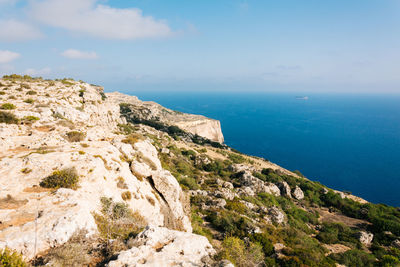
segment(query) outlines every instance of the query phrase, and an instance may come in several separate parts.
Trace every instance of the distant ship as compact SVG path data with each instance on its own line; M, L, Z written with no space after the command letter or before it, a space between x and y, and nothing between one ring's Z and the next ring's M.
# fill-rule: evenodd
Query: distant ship
M310 98L307 96L296 96L296 99L301 100L307 100Z

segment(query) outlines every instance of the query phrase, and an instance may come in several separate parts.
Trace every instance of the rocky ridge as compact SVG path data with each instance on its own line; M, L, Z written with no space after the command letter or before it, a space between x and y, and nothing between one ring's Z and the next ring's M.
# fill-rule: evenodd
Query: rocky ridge
M261 266L291 265L298 266L377 265L394 262L400 257L398 251L400 236L400 211L392 207L372 204L350 194L333 190L261 158L244 155L222 144L223 138L219 122L199 115L185 114L167 109L153 102L142 102L138 98L118 93L104 93L101 87L68 79L54 81L9 75L0 81L0 248L8 247L21 253L25 259L35 266L204 266Z

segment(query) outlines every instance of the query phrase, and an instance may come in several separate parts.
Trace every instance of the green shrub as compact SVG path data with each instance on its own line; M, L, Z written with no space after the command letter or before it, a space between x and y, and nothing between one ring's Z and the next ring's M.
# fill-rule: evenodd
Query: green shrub
M16 108L17 107L13 104L9 103L3 103L0 107L0 109L7 110L11 110Z
M236 237L228 237L224 239L222 245L223 249L222 256L223 258L227 259L239 267L256 266L262 266L264 261L264 255L261 247L259 244L250 242L247 246L244 241Z
M229 159L234 163L239 164L244 162L247 160L241 155L239 155L234 153L230 153L228 156Z
M129 238L137 235L147 224L144 218L137 212L132 211L127 204L120 202L114 203L111 198L102 197L100 200L102 207L101 214L94 213L94 217L100 234L103 238L110 239L121 239L125 240Z
M179 178L178 177L178 182L182 185L186 186L188 189L192 190L196 190L200 188L195 179L190 177L183 177Z
M119 129L123 134L128 135L134 132L135 130L135 126L130 123L126 124L118 124Z
M29 84L22 83L21 85L20 83L20 87L22 88L29 89L31 88Z
M13 114L8 112L0 111L0 123L15 124L17 124L19 121L17 117Z
M39 118L34 116L26 116L22 119L25 121L29 121L30 122L39 120Z
M210 212L206 217L209 222L218 230L225 233L225 234L234 236L243 237L247 236L250 229L252 229L252 225L250 220L231 211L224 210L220 212Z
M127 137L123 139L122 142L127 144L131 144L132 146L136 143L142 140L144 140L144 137L142 135L134 133L129 134L131 135L125 136Z
M37 93L37 92L33 90L30 90L25 93L28 95L36 95Z
M0 91L0 95L5 95L5 92L4 91Z
M71 131L66 134L67 138L68 141L71 142L79 142L84 140L86 136L86 133L77 131Z
M330 257L342 264L347 266L350 267L357 267L361 266L370 267L374 266L375 261L375 257L372 255L365 252L361 250L350 250L343 253L335 254L331 254Z
M76 189L79 181L79 177L75 168L65 168L67 169L58 170L54 171L51 175L45 178L40 182L40 186L42 187L49 188L67 188Z
M23 267L27 266L22 257L23 256L18 253L10 250L11 249L6 248L0 251L0 266L3 267Z
M26 103L31 104L35 102L35 100L31 98L28 98L23 101Z

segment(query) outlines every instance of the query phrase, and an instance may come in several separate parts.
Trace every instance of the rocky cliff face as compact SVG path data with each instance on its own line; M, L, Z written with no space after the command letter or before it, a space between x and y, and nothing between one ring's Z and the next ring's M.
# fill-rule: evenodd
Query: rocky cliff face
M152 102L143 102L135 97L117 93L104 94L101 87L71 80L50 81L17 76L0 79L0 256L4 247L15 250L34 266L228 266L322 266L343 264L350 266L396 266L400 261L400 210L390 206L373 204L349 194L333 190L261 158L241 154L224 145L219 122L205 117L172 111Z
M129 96L116 92L107 94L108 98L115 103L120 104L124 104L129 110L132 119L136 121L150 121L164 124L168 126L175 125L188 132L194 134L204 137L216 142L223 143L224 139L221 129L221 126L219 121L207 118L203 116L199 115L188 114L168 109L154 102L147 102L141 101L136 97Z
M89 236L97 233L97 226L93 214L101 210L100 198L107 197L116 202L125 203L129 208L143 216L147 224L187 232L186 237L197 238L191 233L192 229L187 209L187 198L174 177L167 171L162 168L157 151L150 140L144 136L132 141L125 141L126 137L117 126L126 123L120 114L119 99L112 94L108 97L102 94L102 89L85 83L70 81L37 81L1 80L1 104L9 103L13 105L10 110L1 109L1 116L13 114L19 123L0 123L0 247L7 247L20 251L28 260L50 248L66 243L78 230L85 230ZM42 180L57 171L69 168L75 169L79 177L79 185L77 189L61 188L44 188L39 185ZM206 240L202 240L197 249L205 253L211 245ZM124 100L141 103L136 97L124 96Z

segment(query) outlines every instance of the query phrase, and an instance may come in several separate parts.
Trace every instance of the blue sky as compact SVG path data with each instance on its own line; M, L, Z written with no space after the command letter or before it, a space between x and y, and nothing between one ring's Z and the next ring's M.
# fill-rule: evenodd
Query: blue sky
M107 0L0 0L0 74L22 73L49 78L71 77L106 86L107 91L120 90L194 90L331 92L379 92L400 93L400 0L259 0L204 0L200 1L154 0Z

